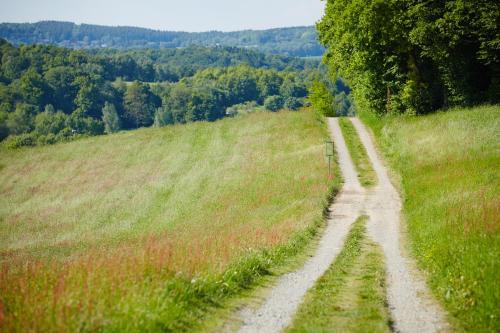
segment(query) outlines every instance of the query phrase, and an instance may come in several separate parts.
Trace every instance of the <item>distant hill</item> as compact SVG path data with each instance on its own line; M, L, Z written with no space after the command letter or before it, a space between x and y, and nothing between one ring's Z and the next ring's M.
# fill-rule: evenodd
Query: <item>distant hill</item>
M15 44L51 44L73 48L116 48L120 49L137 48L180 48L195 44L209 46L223 45L228 46L235 46L255 49L269 53L302 57L319 56L323 54L324 48L318 43L316 30L314 26L301 27L279 28L264 30L249 30L230 32L213 31L196 33L183 32L163 31L134 27L115 27L52 21L43 21L35 23L0 23L0 36Z

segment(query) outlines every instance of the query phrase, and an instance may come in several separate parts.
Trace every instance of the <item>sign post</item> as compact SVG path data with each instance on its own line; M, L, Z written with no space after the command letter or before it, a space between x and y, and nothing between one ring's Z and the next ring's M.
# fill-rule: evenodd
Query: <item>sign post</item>
M331 164L333 156L333 142L331 141L325 141L325 154L328 159L328 176L330 180L332 177Z

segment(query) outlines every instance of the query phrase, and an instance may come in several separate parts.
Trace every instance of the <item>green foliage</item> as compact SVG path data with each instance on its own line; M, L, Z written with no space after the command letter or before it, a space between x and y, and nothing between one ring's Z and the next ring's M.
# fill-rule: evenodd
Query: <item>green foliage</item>
M354 116L355 114L355 109L354 105L351 100L350 95L345 94L345 93L346 92L342 91L340 93L336 94L334 99L335 103L335 112L337 116Z
M154 124L155 127L162 127L167 125L174 124L174 117L171 111L165 106L161 106L163 107L158 108L155 113Z
M263 30L249 30L233 32L221 32L215 31L196 33L160 31L134 27L110 27L85 24L79 25L68 22L44 21L31 24L4 23L0 24L0 36L12 41L17 44L36 44L49 42L74 48L99 48L104 45L115 49L146 48L161 48L180 49L188 47L194 44L214 47L219 45L234 46L245 48L256 48L260 51L301 57L322 55L324 50L317 41L317 34L314 27L302 27L282 28Z
M296 97L289 96L284 99L284 107L290 110L297 110L303 106L302 100Z
M309 88L309 92L308 99L312 106L314 110L320 113L325 116L330 117L335 116L334 103L334 97L324 82L319 81L315 81Z
M254 101L249 101L251 102L246 102L241 104L237 104L229 107L226 110L226 115L229 116L234 116L240 114L244 114L252 112L257 110L263 107L259 107L259 105Z
M0 39L1 70L0 75L0 108L4 126L0 133L2 139L10 135L19 135L33 131L41 138L34 141L39 144L63 141L83 135L92 135L124 129L131 129L152 125L161 126L172 123L184 123L194 121L215 121L227 115L226 110L232 106L252 102L263 104L267 97L275 96L281 108L297 109L302 105L307 82L317 71L314 67L319 63L287 57L261 54L254 51L229 47L210 48L195 46L177 50L101 50L85 51L38 45L16 47ZM55 110L43 112L35 125L36 117L48 105ZM27 105L32 105L32 110L22 109ZM153 82L167 79L172 82ZM109 109L109 105L114 105L114 111Z
M102 122L91 117L87 117L78 112L74 112L68 117L66 122L66 126L68 130L75 134L86 135L92 136L95 135L99 135L104 133L104 126Z
M275 96L270 96L266 98L264 102L264 106L267 110L275 112L283 108L284 106L284 99L283 97L278 95L273 95Z
M38 107L28 104L21 103L16 106L15 112L9 113L6 123L10 134L18 135L22 134L27 133L34 129L34 118L38 112Z
M102 110L102 120L104 124L105 128L105 132L109 134L114 133L120 130L121 128L121 121L119 117L115 107L113 104L106 102Z
M44 112L38 114L35 118L35 132L40 135L46 135L51 134L55 135L62 131L65 128L68 116L61 112L55 112L52 105L47 105Z
M400 113L421 114L452 105L467 105L488 101L495 102L500 100L500 56L500 41L497 27L500 16L500 2L491 0L472 1L444 1L423 3L411 0L386 1L376 0L328 0L326 8L326 14L317 26L321 42L328 48L325 59L333 74L338 74L347 79L353 89L357 103L381 113Z
M7 122L9 115L6 111L0 109L0 140L2 140L6 138L9 134L9 128Z
M139 127L152 125L154 118L154 114L160 103L159 99L151 93L148 85L147 85L137 81L128 86L124 98L124 112L123 116L126 123L129 128L132 127L138 128Z

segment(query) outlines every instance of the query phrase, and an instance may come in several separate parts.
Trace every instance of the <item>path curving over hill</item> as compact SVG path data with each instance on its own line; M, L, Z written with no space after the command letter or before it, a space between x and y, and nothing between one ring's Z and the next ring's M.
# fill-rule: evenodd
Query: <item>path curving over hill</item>
M243 322L239 332L258 332L262 333L279 332L289 324L303 297L307 291L328 268L341 250L346 236L352 224L361 214L365 200L365 192L359 183L355 169L336 118L329 121L332 137L334 141L339 163L344 180L344 185L330 209L331 213L329 220L315 255L308 260L302 268L297 271L283 275L269 293L262 306L255 310L248 308L243 309L240 314Z
M366 150L378 178L378 184L367 193L366 212L370 218L367 227L369 234L374 241L380 244L384 252L387 275L387 294L391 315L394 322L394 327L397 332L439 332L447 329L444 312L432 297L420 273L416 271L415 265L410 258L403 253L400 241L400 214L402 205L400 195L390 181L387 170L379 157L372 140L365 127L358 118L350 118Z
M416 270L412 260L404 255L400 242L400 222L401 200L399 194L390 181L387 170L378 155L371 138L363 124L356 118L351 119L367 152L379 180L377 185L369 190L365 190L359 183L357 173L350 156L336 118L329 118L328 121L338 157L338 161L344 180L343 188L331 206L328 224L315 255L308 260L303 267L294 272L283 275L269 292L262 305L256 309L246 308L240 311L242 324L239 333L247 333L260 332L264 333L279 332L289 325L306 292L329 267L343 247L345 238L352 224L360 215L365 214L369 216L367 227L369 234L373 240L380 244L384 252L388 281L388 299L391 315L394 322L394 329L398 332L435 332L444 331L448 328L443 311L430 295L424 281Z

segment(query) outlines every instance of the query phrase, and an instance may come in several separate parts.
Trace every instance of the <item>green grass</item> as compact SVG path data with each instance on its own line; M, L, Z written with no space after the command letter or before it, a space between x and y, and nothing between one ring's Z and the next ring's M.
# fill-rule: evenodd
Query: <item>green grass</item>
M339 124L355 167L358 173L359 180L362 186L367 187L371 187L377 183L377 177L375 172L373 169L365 148L360 139L356 130L351 122L348 118L339 118Z
M430 285L437 297L445 306L454 319L455 329L478 332L492 332L500 328L500 290L499 286L500 255L500 106L483 106L467 109L456 109L420 117L394 117L379 119L371 114L362 113L361 117L373 130L378 142L393 168L401 177L401 187L404 194L404 210L412 249L421 267L427 272Z
M322 223L328 195L333 195L340 183L338 177L330 182L323 152L323 142L328 136L326 125L318 120L312 112L282 112L277 114L257 113L211 123L196 123L156 129L144 129L107 136L90 138L68 143L13 151L1 150L0 187L0 318L0 331L102 331L107 332L178 331L191 330L201 325L214 307L223 306L224 300L253 285L273 268L304 249L315 236Z
M389 314L386 302L385 289L385 274L383 258L380 248L367 238L365 227L367 217L363 216L356 221L346 240L345 246L332 265L307 294L287 332L291 333L316 332L391 332Z

